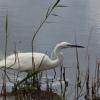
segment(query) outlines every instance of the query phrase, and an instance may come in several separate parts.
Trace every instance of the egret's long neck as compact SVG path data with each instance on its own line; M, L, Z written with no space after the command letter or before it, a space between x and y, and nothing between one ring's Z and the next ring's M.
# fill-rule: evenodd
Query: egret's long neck
M63 56L61 50L62 49L61 46L57 45L56 46L53 51L55 58L60 60L61 61L63 57L61 56Z
M59 65L62 61L63 60L63 56L61 50L62 49L61 46L57 45L56 46L54 49L52 55L53 53L52 57L53 55L54 59L51 59L49 64L51 64L49 66L51 67L48 67L49 69L54 68Z
M61 49L62 48L57 45L54 49L53 51L56 57L57 56L58 56L61 50Z
M62 59L62 53L60 52L61 50L62 49L58 46L56 46L53 51L52 56L52 58L50 64L50 69L55 67L59 65L61 63Z

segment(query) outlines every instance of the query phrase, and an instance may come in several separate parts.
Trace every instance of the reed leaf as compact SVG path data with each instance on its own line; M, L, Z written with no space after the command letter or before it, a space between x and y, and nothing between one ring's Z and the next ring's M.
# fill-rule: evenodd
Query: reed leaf
M55 6L58 7L70 7L68 6L67 6L59 4L60 5Z
M53 16L59 16L59 15L52 13L54 14L50 14Z

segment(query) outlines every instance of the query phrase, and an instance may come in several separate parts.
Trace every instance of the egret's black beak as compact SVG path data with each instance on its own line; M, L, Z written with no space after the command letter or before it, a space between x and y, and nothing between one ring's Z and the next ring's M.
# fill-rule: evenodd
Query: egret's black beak
M86 48L82 46L69 44L68 47L73 48L71 47L78 48Z

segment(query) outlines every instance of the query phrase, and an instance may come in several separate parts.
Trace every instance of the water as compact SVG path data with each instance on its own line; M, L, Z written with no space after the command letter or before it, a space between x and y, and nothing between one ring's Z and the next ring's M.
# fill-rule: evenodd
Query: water
M52 13L55 13L59 15L58 17L50 16L48 20L48 22L55 22L53 23L45 24L39 32L35 39L34 43L34 47L35 51L40 52L44 52L44 54L47 50L47 54L50 55L54 46L58 43L62 41L67 41L73 43L75 43L75 35L76 33L77 44L83 45L83 46L87 47L89 41L90 66L91 68L91 74L94 74L95 64L96 58L99 58L100 54L99 52L100 50L100 38L99 40L100 34L100 4L99 6L100 2L99 0L62 0L61 3L62 4L69 6L70 7L62 8L58 8ZM28 0L30 1L24 0L10 0L8 1L4 0L0 0L0 53L1 57L0 58L4 57L4 46L5 40L4 42L5 37L4 24L4 17L7 13L8 12L9 23L8 34L8 51L7 53L8 55L14 52L14 46L16 41L17 49L17 51L23 52L27 52L31 51L31 41L33 34L33 27L38 28L39 24L44 17L48 7L52 2L53 1L47 0L43 0L41 3L41 0ZM75 56L75 49L70 49L66 50L63 50L64 54L64 66L69 67L66 72L66 77L70 79L70 83L73 85L74 84L76 63ZM79 58L81 69L81 74L83 78L85 71L86 73L87 61L87 52L86 48L84 49L79 49ZM58 73L57 72L57 77L59 77L60 69L56 69ZM50 76L54 73L50 70L49 74Z

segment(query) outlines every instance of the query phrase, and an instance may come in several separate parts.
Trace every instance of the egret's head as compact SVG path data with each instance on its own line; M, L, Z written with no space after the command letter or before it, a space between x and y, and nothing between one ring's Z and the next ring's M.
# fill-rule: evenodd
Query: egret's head
M78 45L74 45L67 42L62 42L58 44L59 47L64 48L71 48L75 47L80 48L85 48L82 46Z

